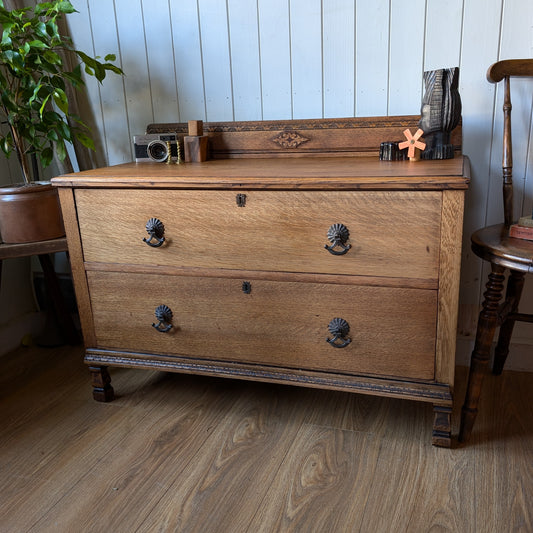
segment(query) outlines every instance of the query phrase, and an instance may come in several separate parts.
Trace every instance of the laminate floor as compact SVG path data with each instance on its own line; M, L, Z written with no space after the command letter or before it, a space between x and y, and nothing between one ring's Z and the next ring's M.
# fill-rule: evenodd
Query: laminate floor
M479 532L533 532L533 374L508 372L499 378L489 376L485 382L480 413L469 444L446 449L431 447L432 408L429 404L302 388L139 370L110 368L117 399L109 404L93 402L87 367L82 362L82 348L63 347L57 349L23 348L0 358L0 532L106 533L163 532L239 533L246 532ZM455 423L464 392L465 368L458 368Z

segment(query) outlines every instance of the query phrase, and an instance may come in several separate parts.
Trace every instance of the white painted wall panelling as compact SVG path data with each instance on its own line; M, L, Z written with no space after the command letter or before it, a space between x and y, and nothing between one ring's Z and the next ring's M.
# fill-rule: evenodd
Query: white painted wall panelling
M257 120L262 116L261 83L258 13L257 2L243 2L239 0L228 0L228 19L231 65L234 120L238 121Z
M111 76L101 87L92 79L88 79L88 115L100 144L96 164L123 162L132 158L131 135L142 132L149 122L199 119L213 121L419 114L423 71L443 67L461 66L460 88L463 104L463 150L471 157L473 181L467 196L461 294L461 302L466 311L460 332L471 337L483 288L484 274L480 261L469 251L469 234L476 228L501 218L501 90L485 81L486 68L497 59L533 56L533 3L528 0L413 0L408 4L394 0L364 1L340 0L72 0L80 13L67 17L76 47L95 54L117 53L127 76L123 79ZM515 144L515 182L517 186L517 213L529 213L533 206L533 90L531 82L517 80L513 100L513 132ZM4 183L17 171L15 160L0 163ZM533 331L518 327L520 337L533 345ZM533 301L533 289L526 284L526 306Z
M323 14L323 30L322 45L324 118L335 118L350 117L355 115L355 87L354 83L355 75L355 4L344 0L322 0Z
M260 47L260 60L262 87L263 116L257 118L262 120L277 119L292 119L291 59L290 50L290 12L287 0L258 0L259 31Z
M197 0L183 0L179 2L171 2L171 19L173 31L173 38L174 58L176 66L177 89L180 115L180 121L197 120L206 120L206 110L202 55L198 5ZM147 28L148 31L152 31L157 35L157 28ZM159 53L169 55L168 51L159 49ZM143 133L143 130L136 133Z
M356 69L354 82L356 95L355 110L356 116L386 116L388 112L389 71L390 29L390 19L389 0L375 0L371 2L356 2L356 24L355 37Z
M199 15L202 46L203 68L207 116L217 116L217 120L226 121L234 120L230 54L229 47L228 18L226 2L219 2L211 0L199 0Z

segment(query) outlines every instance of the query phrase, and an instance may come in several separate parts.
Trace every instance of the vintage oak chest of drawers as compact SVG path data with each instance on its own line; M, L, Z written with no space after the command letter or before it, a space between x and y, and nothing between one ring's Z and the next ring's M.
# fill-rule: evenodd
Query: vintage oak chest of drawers
M455 357L455 343L464 192L468 181L468 161L460 155L450 161L380 162L377 156L313 154L306 157L253 157L218 159L196 164L127 164L54 178L53 183L59 188L79 309L96 400L112 400L113 394L107 366L121 366L226 376L420 400L434 404L433 444L449 446Z

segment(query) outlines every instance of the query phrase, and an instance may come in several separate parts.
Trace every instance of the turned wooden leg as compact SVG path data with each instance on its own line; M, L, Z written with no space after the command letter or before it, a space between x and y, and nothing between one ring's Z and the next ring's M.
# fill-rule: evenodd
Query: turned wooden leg
M445 447L449 448L451 445L451 418L452 408L446 406L434 405L434 420L432 438L432 443L434 446Z
M93 388L93 398L98 401L103 402L109 402L114 400L114 390L110 383L112 382L106 366L88 366L91 374L91 380Z
M498 310L504 287L504 268L493 264L486 287L482 309L479 316L475 345L472 353L465 401L462 408L459 441L463 442L467 440L470 435L477 413L483 378L487 370L490 350L498 320Z
M508 282L506 294L506 301L513 301L509 312L510 316L505 320L500 329L497 346L496 345L492 373L499 376L502 372L509 352L509 346L515 322L511 315L517 312L524 284L525 274L517 271L511 271Z

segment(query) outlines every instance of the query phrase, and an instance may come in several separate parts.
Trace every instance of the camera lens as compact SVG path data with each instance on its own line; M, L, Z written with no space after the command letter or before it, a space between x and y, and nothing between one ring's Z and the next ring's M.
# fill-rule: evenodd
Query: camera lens
M153 160L159 162L165 161L167 159L168 155L167 147L165 143L159 140L154 140L149 143L147 148L148 156Z

